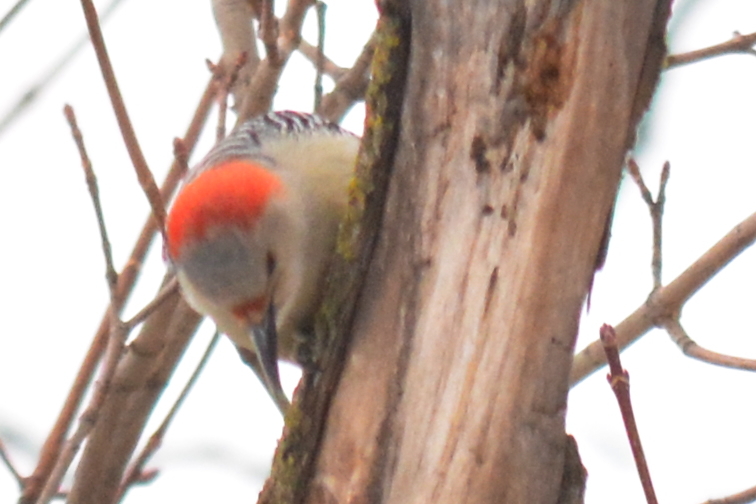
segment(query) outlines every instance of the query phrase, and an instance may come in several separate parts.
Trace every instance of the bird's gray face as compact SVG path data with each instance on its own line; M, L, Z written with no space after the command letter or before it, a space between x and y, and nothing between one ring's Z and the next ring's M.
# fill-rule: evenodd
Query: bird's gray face
M196 293L216 305L224 306L233 311L239 309L259 311L262 318L271 295L273 277L275 270L275 256L258 229L244 230L237 228L217 230L209 229L207 238L185 249L180 260L175 262L175 266ZM245 318L252 314L248 313Z

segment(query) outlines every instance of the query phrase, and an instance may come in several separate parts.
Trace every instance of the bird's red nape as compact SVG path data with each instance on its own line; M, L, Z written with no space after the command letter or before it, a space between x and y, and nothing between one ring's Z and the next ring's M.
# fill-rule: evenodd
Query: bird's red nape
M205 237L207 230L215 226L233 226L244 227L252 225L262 214L270 198L273 194L282 190L283 185L279 177L270 171L252 162L241 160L231 160L209 169L199 175L184 187L176 199L168 215L166 232L169 257L176 259L185 244Z

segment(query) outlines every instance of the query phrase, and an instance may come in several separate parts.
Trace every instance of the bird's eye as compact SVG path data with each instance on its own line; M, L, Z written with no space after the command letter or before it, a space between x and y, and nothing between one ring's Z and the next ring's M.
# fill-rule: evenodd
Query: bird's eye
M267 272L269 276L274 272L276 265L276 260L274 255L270 252L268 252L266 256L266 264Z

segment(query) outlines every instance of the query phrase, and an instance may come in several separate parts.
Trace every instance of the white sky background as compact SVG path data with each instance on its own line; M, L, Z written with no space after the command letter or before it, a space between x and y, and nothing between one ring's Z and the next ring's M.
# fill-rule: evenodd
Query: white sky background
M77 153L61 111L64 103L73 104L97 175L117 266L122 266L149 210L125 152L91 48L82 51L12 128L0 135L0 234L3 238L0 290L0 434L24 475L33 470L36 454L61 405L106 306L107 294L99 238ZM756 143L753 120L756 115L756 57L729 56L665 72L637 161L653 189L664 160L673 163L665 216L664 281L669 282L737 223L756 210ZM756 485L755 375L709 366L684 357L665 334L656 330L623 354L644 445L661 502L699 503ZM161 469L156 482L130 492L125 502L250 502L259 491L282 426L276 409L227 341L222 340L207 369L168 433L164 446L149 466ZM209 76L203 59L217 59L221 51L208 2L126 0L103 29L124 99L148 162L160 181L172 159L172 138L182 136ZM570 392L568 431L575 435L589 473L587 503L636 503L644 501L616 405L602 370ZM601 322L617 324L643 302L650 289L651 220L634 184L622 183L607 266L596 278L590 314L584 319L578 349L596 338ZM0 37L0 118L85 30L83 15L77 1L32 0ZM752 314L756 300L756 253L749 249L687 304L682 321L691 336L702 345L721 352L756 358L756 335ZM699 0L676 24L669 42L674 53L728 40L733 31L756 32L756 3L751 0ZM329 0L326 53L341 66L349 66L371 33L376 18L372 0ZM310 65L296 55L281 83L275 107L310 111L313 97L300 83L315 78ZM154 246L129 314L151 299L164 270L159 246ZM212 327L205 323L164 397L174 397L208 342ZM8 472L0 467L0 502L14 502L19 492ZM345 126L360 133L362 110L353 112ZM200 156L212 145L212 127L195 153ZM150 425L156 425L171 401L162 401ZM317 40L312 17L304 33L310 42ZM283 378L294 387L296 373L290 368ZM0 17L15 1L0 0Z

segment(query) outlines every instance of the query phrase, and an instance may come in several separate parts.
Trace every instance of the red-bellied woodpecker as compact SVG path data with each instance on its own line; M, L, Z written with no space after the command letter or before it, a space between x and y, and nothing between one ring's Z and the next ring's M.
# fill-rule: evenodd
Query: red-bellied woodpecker
M212 318L220 331L228 335L245 361L253 367L282 412L288 407L288 401L280 386L277 359L296 360L299 337L312 327L312 316L319 303L325 275L334 250L339 223L347 206L347 188L353 174L359 142L358 137L314 115L286 111L271 113L249 120L216 145L200 163L190 171L168 214L166 251L187 300L195 310Z

